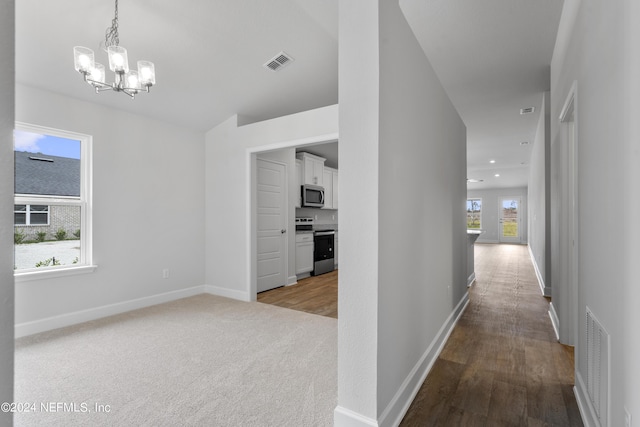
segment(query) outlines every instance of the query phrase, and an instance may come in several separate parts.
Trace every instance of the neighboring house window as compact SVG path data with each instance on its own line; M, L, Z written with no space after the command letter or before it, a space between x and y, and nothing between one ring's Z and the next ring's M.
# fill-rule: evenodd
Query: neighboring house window
M14 221L15 225L49 225L49 205L15 205L14 212Z
M482 219L482 199L478 198L471 199L467 199L467 229L481 229Z
M91 224L91 136L24 124L17 124L14 134L15 189L14 222L14 266L17 279L29 279L81 272L92 269Z

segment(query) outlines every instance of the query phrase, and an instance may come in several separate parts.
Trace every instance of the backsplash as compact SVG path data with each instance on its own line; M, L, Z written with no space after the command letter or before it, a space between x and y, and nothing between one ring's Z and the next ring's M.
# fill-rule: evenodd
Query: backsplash
M330 210L314 208L296 208L295 211L296 211L295 216L298 217L310 217L314 219L315 224L338 224L338 210Z

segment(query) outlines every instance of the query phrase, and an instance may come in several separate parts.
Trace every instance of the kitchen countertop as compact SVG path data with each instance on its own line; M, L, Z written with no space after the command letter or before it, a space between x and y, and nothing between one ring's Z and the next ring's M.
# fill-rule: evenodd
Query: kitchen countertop
M315 231L333 230L338 233L338 225L336 224L314 224L312 230L296 230L296 234L308 233L312 233Z

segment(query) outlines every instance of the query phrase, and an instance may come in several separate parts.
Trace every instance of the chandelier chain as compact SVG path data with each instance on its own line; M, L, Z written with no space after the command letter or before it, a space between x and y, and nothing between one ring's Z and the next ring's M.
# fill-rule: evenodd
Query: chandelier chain
M105 34L105 48L111 46L119 46L118 22L118 0L115 0L115 16L112 22L111 27L108 27Z

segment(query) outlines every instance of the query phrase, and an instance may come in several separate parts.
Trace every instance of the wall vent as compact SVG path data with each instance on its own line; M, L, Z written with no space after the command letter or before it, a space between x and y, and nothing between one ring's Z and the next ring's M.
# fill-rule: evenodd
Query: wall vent
M609 409L608 405L609 377L609 334L588 307L586 309L586 321L587 371L586 380L587 386L587 390L593 409L601 427L608 427L608 417Z
M526 107L528 108L524 108L520 109L520 113L521 115L530 114L534 112L535 112L535 107Z
M262 65L266 68L272 71L277 71L295 60L290 56L284 52L280 52L275 56L264 64Z

